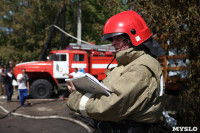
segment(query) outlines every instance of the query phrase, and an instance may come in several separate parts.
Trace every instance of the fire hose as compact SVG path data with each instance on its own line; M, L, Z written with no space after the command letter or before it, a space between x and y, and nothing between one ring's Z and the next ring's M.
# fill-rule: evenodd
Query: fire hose
M22 106L19 106L13 110L11 111L6 110L5 108L0 105L0 109L6 113L7 114L2 117L1 118L1 119L6 117L11 114L11 115L18 116L26 118L35 119L59 119L69 121L79 125L85 129L86 129L88 133L92 133L93 132L91 128L89 126L82 122L69 117L55 116L56 115L50 116L34 116L28 115L17 113L15 113L16 110Z

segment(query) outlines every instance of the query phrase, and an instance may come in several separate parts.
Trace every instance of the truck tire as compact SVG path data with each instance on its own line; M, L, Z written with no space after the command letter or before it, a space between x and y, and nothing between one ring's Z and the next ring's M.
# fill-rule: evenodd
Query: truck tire
M36 80L31 84L30 91L32 97L36 99L41 99L50 98L50 97L52 94L53 87L52 85L48 80L44 79L40 79Z

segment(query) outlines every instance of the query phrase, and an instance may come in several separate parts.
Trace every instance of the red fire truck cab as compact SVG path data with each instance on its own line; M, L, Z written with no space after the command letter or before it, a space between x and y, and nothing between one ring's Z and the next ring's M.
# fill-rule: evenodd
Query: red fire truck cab
M113 52L109 51L103 51L105 52L94 50L90 50L90 52L87 52L83 50L75 50L72 49L68 50L58 50L50 51L48 58L48 61L37 61L21 63L16 65L14 69L14 73L16 77L20 73L22 69L25 69L29 77L30 89L30 93L33 98L48 98L53 94L51 93L57 89L59 85L63 85L66 84L65 81L66 78L70 78L66 75L62 75L65 73L69 74L74 71L74 68L83 69L87 73L89 73L94 76L99 80L103 80L106 76L104 73L108 64L112 61L113 57ZM117 64L115 59L114 61L110 66L109 68L115 67Z

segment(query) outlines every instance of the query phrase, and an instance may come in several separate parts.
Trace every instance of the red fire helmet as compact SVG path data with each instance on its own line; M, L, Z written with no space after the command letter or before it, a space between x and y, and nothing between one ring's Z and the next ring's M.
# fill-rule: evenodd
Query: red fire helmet
M108 39L115 36L120 35L125 33L129 35L131 41L134 46L137 46L141 44L146 41L146 40L152 36L151 32L150 31L142 17L137 13L135 11L129 10L130 11L125 11L115 15L110 18L106 23L104 27L103 34L103 40Z

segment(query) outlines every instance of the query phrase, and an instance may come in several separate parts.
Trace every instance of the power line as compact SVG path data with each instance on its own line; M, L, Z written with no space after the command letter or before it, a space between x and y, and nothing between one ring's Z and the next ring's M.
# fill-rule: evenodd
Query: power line
M90 44L90 43L77 38L63 30L59 27L55 25L51 25L45 29L48 29L52 27L55 27L56 28L66 35L74 39L86 44Z

